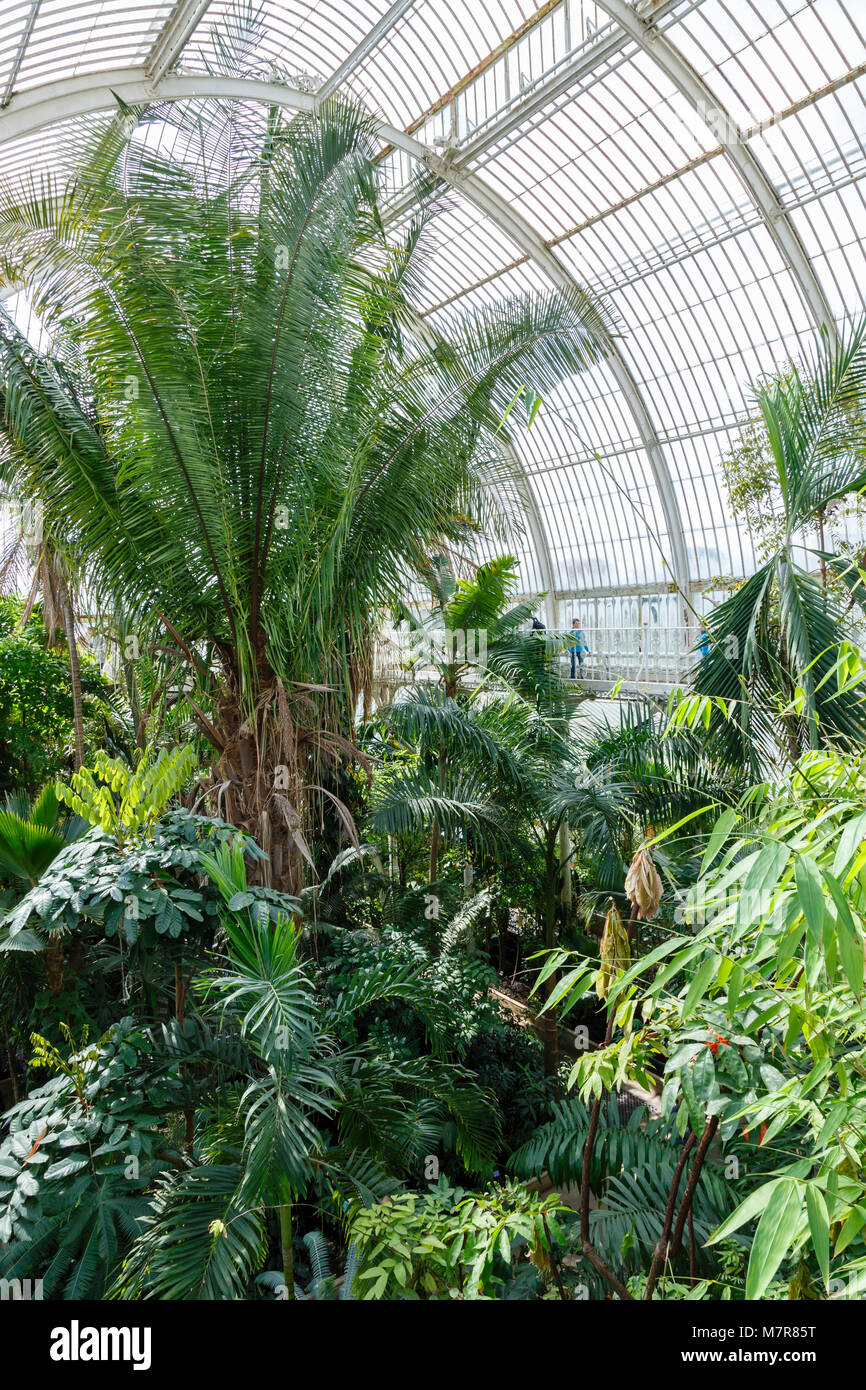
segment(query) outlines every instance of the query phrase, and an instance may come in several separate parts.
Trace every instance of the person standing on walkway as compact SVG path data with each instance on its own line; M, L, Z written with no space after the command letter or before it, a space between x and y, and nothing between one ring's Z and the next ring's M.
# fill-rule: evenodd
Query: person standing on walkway
M577 618L573 618L571 625L571 635L573 639L573 644L569 649L571 669L570 675L573 680L576 675L576 662L582 669L584 653L589 654L589 649L585 642L581 626Z

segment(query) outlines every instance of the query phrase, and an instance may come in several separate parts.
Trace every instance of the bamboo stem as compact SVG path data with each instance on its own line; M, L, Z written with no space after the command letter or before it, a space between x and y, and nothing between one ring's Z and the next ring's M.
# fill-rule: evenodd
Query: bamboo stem
M719 1121L718 1116L712 1116L708 1120L694 1159L686 1189L677 1219L671 1244L671 1256L675 1257L679 1252L686 1220L689 1213L706 1155L715 1136Z
M279 1215L282 1265L287 1299L294 1299L294 1270L292 1232L292 1205L290 1203L279 1206Z
M635 1301L632 1295L600 1255L591 1242L589 1226L590 1175L592 1155L598 1129L602 1099L600 1095L593 1103L583 1154L580 1193L580 1225L582 1254L623 1301ZM612 1007L608 1019L603 1047L611 1042L614 1025L614 1015Z
M682 1147L681 1154L674 1173L670 1188L662 1232L655 1247L644 1295L644 1300L651 1300L668 1252L676 1200L682 1175L688 1159L689 1153L695 1142L695 1134L691 1132Z

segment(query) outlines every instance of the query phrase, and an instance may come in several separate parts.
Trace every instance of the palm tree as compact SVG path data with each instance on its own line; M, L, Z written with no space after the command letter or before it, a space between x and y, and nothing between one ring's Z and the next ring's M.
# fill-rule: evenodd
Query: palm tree
M87 824L77 815L69 816L62 811L53 783L48 783L33 802L23 794L7 794L4 808L0 810L0 875L17 879L28 887L34 886L56 856L83 833Z
M866 379L866 323L865 319L835 342L823 339L811 371L792 369L756 390L778 486L784 521L776 551L729 599L717 607L705 622L711 643L695 670L694 691L731 702L726 719L717 706L712 709L711 739L717 754L748 766L758 776L762 762L774 757L780 737L789 758L794 762L804 747L816 747L823 739L842 739L858 744L866 734L866 711L857 692L838 692L826 678L850 629L839 601L821 582L827 564L855 574L855 570L823 552L823 523L828 505L866 487L866 442L862 426ZM817 533L820 568L818 577L798 561L812 529Z
M458 700L461 683L469 677L475 684L475 699L483 685L496 684L522 696L531 695L550 684L549 656L563 645L563 640L525 631L539 599L509 603L518 585L517 561L505 554L479 566L471 579L457 579L446 556L435 555L419 577L431 590L433 604L426 620L402 604L398 611L415 640L426 637L420 659L431 664L438 677L438 687L446 701ZM437 876L440 835L438 819L434 816L431 828L429 882L434 882ZM448 740L443 735L438 752L439 789L444 789Z
M515 300L457 321L449 338L428 345L414 335L407 308L426 219L415 217L401 242L387 241L378 202L374 129L363 109L335 100L287 123L280 112L215 102L171 108L187 161L162 156L143 140L130 112L86 156L67 187L47 187L23 204L0 198L0 275L31 293L54 345L52 358L42 357L0 313L0 476L41 501L50 532L87 564L89 592L102 610L123 609L142 646L169 638L188 665L190 703L216 753L215 775L226 816L271 844L274 883L294 892L302 881L311 808L347 820L333 781L336 766L353 755L353 718L359 692L369 684L372 642L384 612L393 610L425 555L483 530L504 535L519 494L501 448L510 403L528 381L541 394L606 355L611 325L603 307L587 292ZM195 149L226 153L205 168L188 154Z
M520 854L531 877L537 864L537 889L545 948L552 950L557 944L557 902L567 866L562 855L562 831L613 839L620 827L620 790L584 776L569 722L582 696L552 667L552 653L533 635L523 670L514 662L515 688L505 693L477 686L471 698L461 701L438 688L411 687L380 714L390 731L417 753L417 763L403 766L374 790L371 806L371 828L384 835L419 830L449 839L472 852L511 850ZM546 1076L555 1077L558 1066L558 1038L555 1008L545 1013L544 1058ZM545 998L557 987L555 973L545 981Z

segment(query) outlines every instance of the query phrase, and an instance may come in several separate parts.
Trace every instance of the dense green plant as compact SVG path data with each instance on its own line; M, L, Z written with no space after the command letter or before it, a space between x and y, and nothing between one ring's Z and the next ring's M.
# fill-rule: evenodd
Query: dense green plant
M155 758L150 757L148 750L142 750L133 768L101 751L96 753L93 768L82 767L73 774L70 787L58 782L56 795L79 816L115 840L122 851L127 842L147 837L161 814L190 779L196 763L196 751L190 746L169 751L163 747Z
M200 1163L162 1180L117 1285L123 1297L243 1297L266 1257L268 1215L276 1217L285 1288L294 1290L293 1207L301 1197L329 1204L368 1202L394 1191L399 1178L436 1142L446 1121L455 1127L457 1148L467 1166L478 1171L489 1166L495 1135L489 1104L468 1073L436 1056L393 1064L370 1047L345 1046L340 1039L358 1012L391 995L421 1001L426 985L411 969L395 965L360 977L326 1005L300 955L301 930L287 915L263 921L248 896L242 848L226 845L201 862L223 893L228 956L204 975L197 988L204 1010L247 1048L248 1060L213 1093L200 1119L197 1144Z
M48 783L34 800L20 794L7 795L4 808L0 812L0 875L33 887L45 870L64 848L84 832L85 822L76 816L70 817L62 813L54 784Z
M131 1019L123 1019L99 1043L76 1045L67 1027L68 1057L35 1035L36 1063L58 1073L7 1114L8 1132L0 1144L0 1248L0 1270L6 1278L36 1276L42 1279L44 1296L76 1299L101 1296L108 1278L137 1233L136 1221L148 1211L146 1193L156 1175L168 1165L182 1164L178 1152L169 1152L165 1134L166 1111L179 1110L189 1100L190 1084L182 1080L175 1065L163 1070L153 1062L157 1041Z
M190 979L214 938L222 903L219 891L203 873L200 855L203 845L234 839L254 861L262 855L256 845L224 822L180 810L168 812L152 826L150 837L123 845L99 827L93 827L54 858L37 883L4 918L0 948L3 952L46 951L71 939L84 939L92 950L96 942L108 942L116 951L113 963L126 997L140 997L142 1012L156 1018L163 1012L161 993L173 976L173 1007L181 1019Z
M681 1201L670 1210L646 1270L644 1297L651 1297L669 1260L676 1257L712 1144L745 1166L748 1191L742 1204L712 1231L710 1246L728 1239L756 1220L744 1286L745 1298L765 1298L785 1260L794 1274L801 1265L825 1294L834 1278L852 1292L866 1263L861 1235L863 1191L859 1155L863 1105L864 864L866 860L866 818L862 809L864 781L862 759L817 751L801 758L789 782L757 785L721 816L706 844L700 877L689 893L685 916L693 929L675 933L613 980L608 994L609 1030L603 1049L578 1058L571 1079L585 1099L632 1077L648 1084L653 1067L663 1070L662 1114L674 1118L691 1178ZM592 984L593 968L578 962L560 987L578 991ZM587 1258L599 1256L588 1237L588 1212L582 1248ZM592 1127L584 1147L584 1173L598 1129ZM672 1177L671 1193L684 1175L682 1168Z
M425 218L412 216L402 239L387 240L378 199L375 127L363 109L335 97L310 114L201 101L154 111L180 128L179 148L206 148L225 139L232 155L208 169L208 177L147 141L149 115L123 114L108 140L94 141L64 184L24 201L1 201L2 273L38 300L55 355L40 356L3 312L0 316L1 477L41 503L49 531L86 562L93 602L113 613L120 606L141 647L167 637L186 661L187 695L215 752L229 819L257 834L268 820L275 883L291 892L301 887L311 800L329 817L340 814L331 780L334 766L350 754L356 696L370 684L372 643L383 611L396 605L424 555L480 526L502 533L507 512L519 510L517 482L499 444L510 402L528 383L543 393L607 355L609 316L589 292L535 296L457 319L448 340L428 344L412 327L411 300Z
M22 605L17 599L5 598L0 599L0 790L18 790L34 796L47 780L73 768L73 707L68 654L51 646L49 638L36 613L21 627ZM81 675L85 740L91 747L104 726L103 701L109 690L92 659L85 654L81 660Z
M554 1240L559 1233L556 1217L563 1207L556 1196L543 1197L513 1183L493 1185L484 1193L467 1193L441 1182L423 1194L408 1193L390 1197L387 1203L359 1210L350 1225L351 1235L359 1253L355 1286L361 1299L470 1299L495 1297L512 1276L512 1258L528 1250L539 1264L548 1265Z

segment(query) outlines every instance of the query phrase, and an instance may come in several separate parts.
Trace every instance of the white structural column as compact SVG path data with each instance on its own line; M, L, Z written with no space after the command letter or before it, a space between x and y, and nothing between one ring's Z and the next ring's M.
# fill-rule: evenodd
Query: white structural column
M796 230L783 209L772 183L747 142L743 140L737 126L703 79L668 38L651 22L640 16L626 0L596 0L599 5L654 61L717 138L764 221L808 308L815 326L834 333L834 320L824 293Z
M117 96L130 106L151 102L212 98L258 101L297 110L315 110L322 98L279 83L243 78L169 74L157 83L141 68L116 70L67 79L21 92L0 115L0 143L36 132L59 120L115 107ZM449 161L397 128L378 121L381 138L421 162L456 189L506 233L552 283L565 290L573 290L577 283L536 231L478 176ZM690 572L682 518L664 452L637 383L616 345L607 362L628 406L655 481L668 534L670 555L667 561L671 578L687 600L690 590Z
M546 532L536 497L529 478L514 448L507 439L500 439L499 443L504 449L514 466L518 476L525 513L534 548L544 594L544 615L547 628L552 632L557 626L557 599L556 578Z

